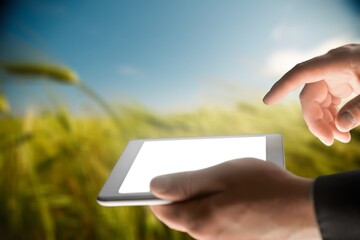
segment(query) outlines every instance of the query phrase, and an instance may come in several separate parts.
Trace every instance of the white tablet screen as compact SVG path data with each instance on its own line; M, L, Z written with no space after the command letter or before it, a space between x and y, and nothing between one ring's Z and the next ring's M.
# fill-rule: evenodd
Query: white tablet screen
M151 192L149 185L152 178L159 175L178 172L196 170L216 165L229 160L246 157L252 157L266 160L266 136L258 137L221 138L205 139L165 140L144 142L125 179L118 192L121 193Z

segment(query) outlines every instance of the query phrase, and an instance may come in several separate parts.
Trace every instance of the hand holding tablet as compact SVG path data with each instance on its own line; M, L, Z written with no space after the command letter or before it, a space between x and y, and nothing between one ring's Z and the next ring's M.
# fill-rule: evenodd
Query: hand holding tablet
M150 192L150 183L153 178L159 175L188 171L192 171L206 168L231 160L241 158L255 158L272 162L282 167L284 166L283 147L281 134L265 134L263 135L245 135L237 136L167 139L136 140L130 141L102 189L97 199L100 204L106 206L152 205L170 203L156 197Z

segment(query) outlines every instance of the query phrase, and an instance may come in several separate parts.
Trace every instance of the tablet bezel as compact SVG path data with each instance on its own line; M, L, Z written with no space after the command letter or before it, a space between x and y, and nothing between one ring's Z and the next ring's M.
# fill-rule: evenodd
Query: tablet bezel
M179 140L196 139L204 139L227 138L244 138L266 136L266 161L274 163L282 168L286 167L285 166L282 136L281 134L255 134L251 135L218 136L197 137L181 138L142 139L140 140L130 140L124 151L114 167L100 192L97 198L97 202L101 205L106 206L129 206L148 205L165 204L170 202L157 198L149 192L141 193L119 193L119 189L145 141L153 141Z

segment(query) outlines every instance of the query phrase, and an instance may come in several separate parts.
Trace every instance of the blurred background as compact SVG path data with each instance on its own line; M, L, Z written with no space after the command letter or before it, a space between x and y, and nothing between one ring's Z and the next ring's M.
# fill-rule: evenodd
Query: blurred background
M104 208L96 204L96 196L128 141L132 139L147 138L245 134L278 132L283 134L287 169L298 175L312 178L320 175L360 168L360 129L352 130L352 141L348 144L335 143L332 147L325 147L306 130L297 101L298 91L290 94L284 102L271 107L263 105L261 99L274 82L297 63L344 44L360 42L360 4L357 0L303 1L298 0L250 1L189 1L118 1L114 0L96 1L15 0L1 2L0 27L0 195L0 235L3 239L192 239L187 235L170 230L154 218L147 207Z

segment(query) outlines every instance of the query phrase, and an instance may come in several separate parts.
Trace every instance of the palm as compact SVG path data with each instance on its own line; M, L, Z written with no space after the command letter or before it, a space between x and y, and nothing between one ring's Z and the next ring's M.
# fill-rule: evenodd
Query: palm
M350 136L348 132L342 132L338 130L335 123L338 112L338 107L342 99L350 96L353 91L351 86L347 82L331 81L320 81L318 82L306 84L300 95L300 97L304 118L311 132L318 137L325 143L330 144L333 142L334 138L346 142L350 140Z

